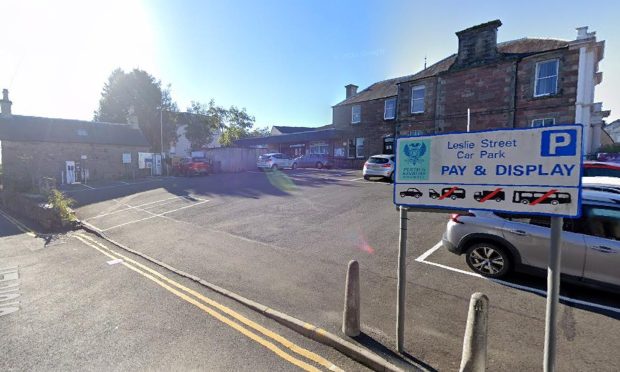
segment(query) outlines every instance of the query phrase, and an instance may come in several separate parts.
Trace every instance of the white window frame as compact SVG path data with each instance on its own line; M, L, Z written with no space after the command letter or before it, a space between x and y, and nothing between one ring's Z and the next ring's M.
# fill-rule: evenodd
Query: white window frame
M361 105L353 105L351 108L351 124L359 124L361 121ZM355 110L357 107L358 111L357 120L356 119Z
M384 103L384 120L390 120L395 119L396 115L396 97L390 97L392 98L387 98ZM391 117L387 115L388 113L388 102L393 102L393 110L392 115Z
M413 86L411 89L411 98L410 102L411 108L411 114L415 114L424 113L425 107L425 85L416 85L418 86ZM422 101L422 110L420 111L414 111L414 101L418 100L416 101ZM422 97L423 98L419 98L415 99L414 96L413 92L418 90L422 90L424 93Z
M360 146L363 151L364 150L364 146L365 140L363 137L356 137L355 140L355 157L358 158L364 158L364 155L362 150L362 154L358 153L360 152ZM358 140L361 140L361 145L358 144Z
M533 119L530 124L531 127L545 127L544 122L546 120L551 120L552 122L551 126L555 125L555 118L551 118L547 117L549 118L541 118ZM537 121L542 121L542 125L538 126L535 126L533 123Z
M542 61L536 63L535 74L535 80L533 96L536 97L542 97L556 95L558 92L559 70L559 59L552 59L548 60ZM550 62L555 62L556 64L555 79L556 77L555 85L553 93L549 93L537 94L537 89L539 78L538 76L539 72L539 68L541 64ZM548 76L547 79L552 76Z

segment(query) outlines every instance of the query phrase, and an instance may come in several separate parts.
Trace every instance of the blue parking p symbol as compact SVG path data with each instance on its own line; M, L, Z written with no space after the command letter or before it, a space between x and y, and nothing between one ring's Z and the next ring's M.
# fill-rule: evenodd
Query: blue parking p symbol
M573 129L569 129L567 130L549 130L542 132L541 145L541 156L546 157L571 156L575 156L577 152L577 130Z

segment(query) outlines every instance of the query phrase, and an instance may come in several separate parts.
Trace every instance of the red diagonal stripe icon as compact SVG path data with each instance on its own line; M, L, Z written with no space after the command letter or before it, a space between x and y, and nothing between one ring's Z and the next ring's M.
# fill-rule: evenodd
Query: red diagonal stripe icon
M453 187L440 197L438 200L442 200L451 196L458 187L454 186L456 187Z
M552 189L537 199L531 202L530 205L535 205L540 203L551 196L553 194L557 192L557 190L556 189Z
M486 201L495 197L502 189L503 188L497 188L497 189L487 195L480 200L479 202L482 203Z

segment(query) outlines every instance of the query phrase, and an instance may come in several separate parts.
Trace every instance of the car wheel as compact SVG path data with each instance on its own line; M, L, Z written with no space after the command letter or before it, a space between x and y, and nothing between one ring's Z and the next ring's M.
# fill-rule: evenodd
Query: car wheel
M527 205L528 203L529 205L529 200L525 199L520 203Z
M277 164L273 164L271 168L273 170L277 170L278 169L278 165Z
M294 170L297 168L297 164L295 163L294 162L291 166L291 169Z
M394 177L395 177L393 172L391 173L389 178L391 183L394 183Z
M364 180L368 180L366 181L370 180L370 177L366 175L363 176Z
M466 252L466 262L473 271L483 276L493 278L499 278L505 276L511 269L512 262L510 257L505 249L495 244L486 242L483 242L472 245Z
M456 198L456 195L452 195L451 198L452 200L456 200L457 196Z
M498 198L495 199L496 202L501 202L502 200L502 199L498 197Z
M417 194L413 196L417 199L418 199L422 196L421 195Z
M553 200L552 199L551 204L555 206L556 205L558 205L558 201L557 200Z
M317 162L316 164L316 168L318 169L322 169L323 168L323 164L321 162Z

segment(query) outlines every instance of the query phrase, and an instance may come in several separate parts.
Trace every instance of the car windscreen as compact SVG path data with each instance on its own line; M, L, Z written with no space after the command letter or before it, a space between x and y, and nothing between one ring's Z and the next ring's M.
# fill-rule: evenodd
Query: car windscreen
M386 158L375 157L371 157L368 161L368 163L375 164L384 164L389 162L390 161Z

